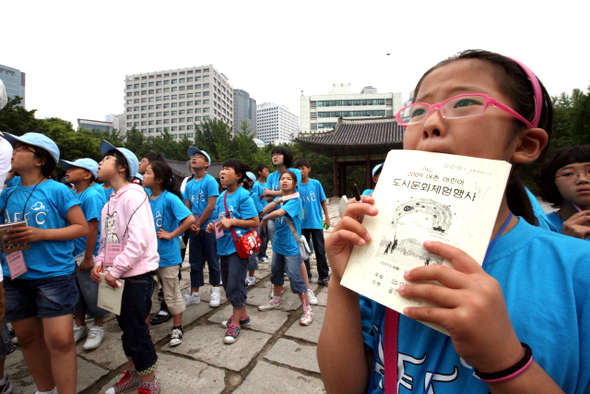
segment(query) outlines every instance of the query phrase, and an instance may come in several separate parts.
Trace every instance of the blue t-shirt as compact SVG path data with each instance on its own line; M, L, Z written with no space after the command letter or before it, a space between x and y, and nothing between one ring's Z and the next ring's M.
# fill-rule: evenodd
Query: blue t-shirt
M208 205L208 197L215 197L219 196L219 187L217 182L214 177L209 174L207 174L200 180L193 179L186 184L184 193L182 194L186 201L191 202L191 212L200 216ZM200 226L201 230L204 230L208 224L212 221L212 215Z
M93 186L99 190L101 190L103 193L107 202L110 198L110 197L113 193L113 188L111 187L107 189L104 189L103 184L95 183Z
M268 176L267 181L265 185L265 187L269 189L269 190L276 191L280 190L279 183L280 178L281 174L277 171L275 171ZM287 170L292 171L296 175L298 187L301 183L301 173L299 169L291 168Z
M165 190L154 200L150 196L150 202L156 234L161 228L168 232L172 232L177 229L182 221L191 215L191 211L185 206L179 197ZM178 237L175 237L170 240L167 240L158 238L158 253L160 256L159 267L168 267L180 264L182 263L180 248L180 242Z
M6 182L6 187L18 186L21 185L21 177L17 175L15 175L12 179Z
M535 215L539 223L539 226L548 230L561 233L561 226L558 228L554 227L554 224L548 218L536 197L532 193L526 186L525 190L530 201Z
M299 248L293 233L288 225L286 218L291 219L299 236L301 236L301 226L302 204L300 198L295 198L285 202L281 205L277 206L275 210L283 209L287 213L275 220L275 236L272 245L272 251L285 256L294 256L299 254Z
M258 213L248 191L240 186L231 194L227 194L227 191L222 192L216 202L215 212L212 216L216 220L227 217L225 205L227 204L227 208L230 218L235 219L246 220L258 217ZM227 256L237 252L235 246L231 228L229 228L224 231L224 236L217 239L217 254L223 256ZM234 227L235 232L238 239L253 229L247 228ZM226 193L228 198L224 201Z
M98 230L95 248L93 254L95 256L97 255L100 244L100 237L101 227L100 222L102 209L106 203L106 199L102 187L99 189L92 185L80 193L77 194L82 212L83 212L87 222L89 222L94 219L98 220ZM74 256L84 253L86 248L86 237L74 239Z
M499 238L483 266L484 270L500 283L514 329L520 341L528 344L533 350L534 359L566 393L590 393L590 305L588 301L590 285L590 265L588 261L590 250L588 243L578 239L557 234L532 226L520 217L518 224L508 233ZM473 368L456 354L451 340L446 341L446 335L401 315L400 319L398 341L398 393L423 392L433 375L432 392L441 393L489 393L489 387L473 375ZM365 346L372 349L375 355L371 380L371 393L383 393L383 333L385 309L382 305L361 297L361 313ZM442 351L443 355L435 371L435 366Z
M564 221L555 211L548 214L545 214L545 219L550 225L550 230L558 233L562 234L562 228ZM586 240L590 240L590 238L586 238Z
M2 212L0 216L3 223L17 222L26 219L28 226L43 229L59 229L69 225L66 218L68 212L73 206L81 204L74 192L66 186L50 179L36 185L30 186L19 186L7 188L0 196L0 208ZM75 269L74 250L74 240L66 241L41 241L32 243L31 248L23 252L28 271L18 278L28 280L55 277L73 273ZM2 258L3 272L4 277L11 277L4 254Z
M323 229L322 202L326 200L324 189L320 182L315 179L309 179L308 183L299 185L299 191L303 206L302 217L302 222L301 229Z
M253 202L256 210L259 215L263 210L264 207L263 207L257 194L252 189L249 193L249 195Z
M264 193L265 185L257 180L253 185L252 189L256 194L263 209L268 205L268 203L265 198L260 199L260 196Z

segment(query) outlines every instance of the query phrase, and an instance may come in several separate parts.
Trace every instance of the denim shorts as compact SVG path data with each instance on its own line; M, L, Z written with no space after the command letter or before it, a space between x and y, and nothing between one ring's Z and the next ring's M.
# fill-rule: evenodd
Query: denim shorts
M240 258L236 252L227 256L220 256L221 275L224 289L228 300L232 304L233 308L239 309L246 306L247 291L246 288L245 281L247 274L247 259Z
M249 256L247 259L248 263L247 265L248 271L255 271L259 269L258 260L257 254L252 256Z
M292 292L296 294L304 294L307 290L306 286L300 274L301 259L299 254L292 256L286 256L273 252L271 266L271 283L276 286L284 286L284 275L285 269L289 279Z
M73 314L74 309L78 301L79 294L74 273L66 275L41 279L29 280L4 278L5 304L5 317L7 321L14 321L21 320L32 317L49 318Z
M109 312L97 306L98 290L98 284L91 279L91 270L80 271L78 268L75 273L80 296L78 302L74 311L75 315L86 314L91 318L96 318L108 316Z

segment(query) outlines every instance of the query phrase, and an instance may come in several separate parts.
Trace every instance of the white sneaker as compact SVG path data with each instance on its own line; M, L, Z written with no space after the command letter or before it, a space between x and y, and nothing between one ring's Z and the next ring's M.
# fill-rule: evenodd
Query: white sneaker
M191 292L193 293L185 294L183 296L183 300L184 298L185 305L195 305L200 303L201 302L200 297L200 293L198 292Z
M91 350L95 349L99 347L103 339L105 334L105 330L103 326L94 326L89 330L87 339L83 347L84 350Z
M169 345L172 347L177 346L181 344L183 340L183 333L182 329L178 328L174 328L170 331L171 339Z
M318 303L318 301L312 289L308 289L307 291L309 303L311 305L317 305Z
M215 307L219 307L221 300L220 292L220 288L218 287L213 287L212 286L209 306L215 308Z
M74 323L74 337L75 343L76 343L82 339L87 336L88 332L87 326L84 326L86 325L80 327L78 326Z
M247 276L245 283L247 287L254 286L256 283L256 277L254 276Z

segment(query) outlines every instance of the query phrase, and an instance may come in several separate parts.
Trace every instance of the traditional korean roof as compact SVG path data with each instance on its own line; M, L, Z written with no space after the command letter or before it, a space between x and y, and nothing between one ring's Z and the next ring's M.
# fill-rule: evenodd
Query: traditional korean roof
M345 119L340 118L334 129L326 132L309 132L301 133L294 141L302 144L312 151L331 157L340 156L354 156L386 153L392 149L402 147L405 128L397 124L395 117L385 118Z

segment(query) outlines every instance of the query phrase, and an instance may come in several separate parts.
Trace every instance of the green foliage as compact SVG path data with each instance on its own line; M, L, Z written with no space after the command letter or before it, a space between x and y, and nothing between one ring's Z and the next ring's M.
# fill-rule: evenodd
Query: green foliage
M40 121L35 118L35 114L36 110L26 111L28 110L18 105L23 101L19 96L12 99L9 98L5 107L0 112L0 131L5 132L19 136L29 132L37 131L40 124Z
M549 158L558 149L565 147L586 144L590 144L590 86L585 94L581 89L574 89L571 95L567 95L565 92L558 96L552 98L554 109L553 130L545 156L533 164L525 166L519 172L525 183L534 193L537 191L537 182L543 162Z

